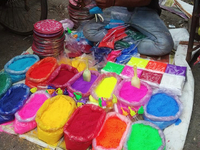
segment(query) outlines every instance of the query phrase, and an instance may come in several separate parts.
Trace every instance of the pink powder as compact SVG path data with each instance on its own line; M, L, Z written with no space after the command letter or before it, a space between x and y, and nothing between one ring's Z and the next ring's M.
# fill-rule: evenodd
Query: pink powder
M129 66L125 66L121 74L122 75L128 77L133 77L134 76L134 72L133 67ZM137 69L137 73L138 77L140 77L143 70L141 69Z
M159 73L152 72L145 70L143 70L142 75L141 73L140 79L154 83L159 84L160 84L163 74Z
M25 119L29 118L34 117L34 116L38 110L45 101L46 100L49 98L44 94L38 94L40 93L36 94L35 94L29 102L25 104L25 106L18 112L19 116L23 119Z
M123 83L121 90L120 88L119 96L124 99L130 102L138 102L147 94L148 90L146 86L142 84L141 85L140 89L137 88L132 86L130 81L128 82L124 82L124 85Z

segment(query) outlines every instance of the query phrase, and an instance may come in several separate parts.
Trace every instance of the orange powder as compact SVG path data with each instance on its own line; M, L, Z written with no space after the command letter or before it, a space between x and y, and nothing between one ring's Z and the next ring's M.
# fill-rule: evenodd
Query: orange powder
M122 137L126 129L127 126L128 125L117 117L115 116L111 117L109 117L106 121L101 132L100 133L98 137L96 137L97 145L97 146L101 146L105 148L116 148L118 147Z

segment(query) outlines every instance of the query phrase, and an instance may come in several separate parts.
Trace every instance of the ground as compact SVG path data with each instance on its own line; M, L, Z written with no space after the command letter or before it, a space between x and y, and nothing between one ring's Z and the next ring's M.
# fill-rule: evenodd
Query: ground
M31 35L29 36L20 36L12 33L6 30L2 27L0 25L0 68L4 68L3 67L7 61L8 61L12 58L17 55L20 55L22 52L27 50L32 44L33 39ZM200 111L199 113L200 103L199 99L200 97L199 89L200 81L200 76L198 76L200 72L199 64L198 64L192 68L193 73L195 81L195 87L193 112L189 129L187 137L184 148L184 150L199 150L200 148L200 127L199 129L200 121ZM18 138L17 136L11 135L4 133L0 133L0 144L1 142L0 150L38 150L42 149L41 147L25 140ZM48 0L49 7L48 10L49 13L48 18L51 19L62 20L60 19L68 18L67 11L67 0L64 2L60 0ZM162 19L165 23L168 28L170 26L168 25L173 25L177 28L184 28L188 29L189 25L189 20L185 20L182 18L176 15L169 12L163 10L161 16ZM192 0L183 0L188 3L192 4Z

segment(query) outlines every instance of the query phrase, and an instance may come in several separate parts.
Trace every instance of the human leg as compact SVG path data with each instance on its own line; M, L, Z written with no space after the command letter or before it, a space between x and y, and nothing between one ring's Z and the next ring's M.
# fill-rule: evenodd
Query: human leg
M155 56L162 56L169 53L173 48L173 41L171 35L169 31L162 20L160 18L156 11L153 10L145 7L140 7L136 8L135 8L132 14L131 20L130 22L132 27L133 27L148 37L144 39L143 39L138 46L138 49L139 53L146 55Z

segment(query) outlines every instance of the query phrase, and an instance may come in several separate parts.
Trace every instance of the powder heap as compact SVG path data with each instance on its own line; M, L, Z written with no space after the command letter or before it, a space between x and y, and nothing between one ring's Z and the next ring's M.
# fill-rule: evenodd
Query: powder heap
M127 143L128 150L158 150L158 149L162 144L162 140L159 134L158 130L148 125L140 124L133 124L132 127L132 129L128 140Z
M171 97L164 93L158 93L154 95L153 95L149 101L147 105L147 113L148 113L155 116L160 117L162 117L175 116L179 110L179 108L178 104L175 99Z
M144 69L148 63L150 61L145 59L134 57L132 57L128 63L127 64L127 65L132 66L136 65L139 69L140 68Z
M50 126L52 128L57 128L61 126L60 123L61 121L62 123L64 119L65 121L66 116L68 116L71 110L70 108L71 106L70 102L65 99L64 97L60 97L59 99L52 102L44 112L41 117L41 121L47 126Z
M22 71L26 69L28 67L32 66L35 62L35 58L28 57L30 58L24 57L26 58L22 58L15 61L11 63L8 67L10 69L16 71Z
M104 78L102 82L98 85L95 91L98 97L110 98L113 91L117 82L117 79L114 77L106 77L108 78Z
M22 119L26 119L29 118L34 117L36 113L41 106L44 102L44 101L48 99L48 97L46 95L38 93L39 94L35 94L33 98L32 96L32 99L26 104L25 105L22 109L21 108L19 112L18 110L18 113Z
M81 137L79 136L83 137L87 138L87 137L92 135L92 134L96 132L96 127L99 122L100 117L102 116L103 112L98 110L93 110L90 108L86 107L82 107L76 114L73 118L68 125L66 129L71 135Z
M93 74L91 74L91 81L90 82L84 81L83 76L80 76L71 86L72 88L78 91L81 91L83 93L87 93L90 88L94 82L97 78L97 76Z
M7 76L6 74L2 73L0 75L0 93L3 91L7 83L8 82L6 82L8 77Z
M160 84L163 74L159 73L151 72L152 71L143 70L142 75L141 73L140 79L143 80L158 84Z
M119 75L122 71L124 67L124 66L119 64L110 62L108 61L106 65L101 71L104 72L113 72Z
M166 69L167 65L167 64L160 62L153 61L149 61L146 67L146 69L147 69L160 72L164 73Z
M45 78L48 74L49 75L50 72L54 66L54 64L55 63L51 62L44 61L40 63L38 67L37 65L34 69L35 70L30 73L30 77L34 78L35 79Z
M123 70L121 74L119 75L126 78L134 77L132 76L134 76L134 72L133 67L129 66L126 65ZM141 69L137 69L137 75L140 79L141 74L143 70Z
M121 88L119 92L119 96L125 100L129 101L130 102L138 102L147 94L148 90L146 86L142 84L141 85L140 89L137 88L131 85L131 82L124 82L124 83Z
M117 117L115 116L111 117L109 117L106 121L103 127L103 128L100 133L96 138L97 144L97 146L101 146L105 148L117 148L119 145L122 137L126 129L127 126L128 125Z

